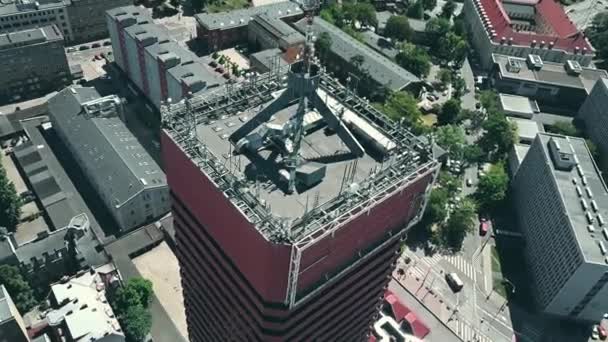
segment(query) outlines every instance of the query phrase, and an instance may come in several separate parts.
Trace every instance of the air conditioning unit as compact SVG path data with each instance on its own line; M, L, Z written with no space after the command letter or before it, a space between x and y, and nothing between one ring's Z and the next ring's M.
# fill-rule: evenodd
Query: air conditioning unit
M527 57L526 61L530 69L534 69L538 70L542 69L543 65L543 62L540 56L539 55L531 54Z
M513 58L508 58L506 66L506 68L509 72L514 73L519 73L521 69L521 65L520 60Z
M582 72L582 68L580 64L577 61L569 60L565 62L565 68L568 74L575 75L580 75Z

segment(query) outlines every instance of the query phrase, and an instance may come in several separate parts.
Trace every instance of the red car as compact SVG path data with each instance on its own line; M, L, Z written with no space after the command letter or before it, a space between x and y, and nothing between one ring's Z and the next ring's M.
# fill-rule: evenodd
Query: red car
M606 330L602 325L598 325L598 333L599 337L601 340L605 340L608 336L608 334Z
M487 233L489 229L489 223L486 218L482 218L480 221L480 234L481 236L485 236Z

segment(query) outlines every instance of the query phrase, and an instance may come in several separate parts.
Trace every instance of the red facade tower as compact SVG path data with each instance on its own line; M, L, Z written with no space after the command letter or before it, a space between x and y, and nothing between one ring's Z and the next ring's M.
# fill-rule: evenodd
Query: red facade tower
M212 98L194 97L162 108L163 118L162 148L165 168L172 195L178 259L180 263L190 341L355 341L364 339L379 306L406 230L420 218L439 168L429 145L407 131L317 69L294 72L293 66L284 85L285 73L254 76L239 87L229 87ZM296 184L293 190L287 184Z

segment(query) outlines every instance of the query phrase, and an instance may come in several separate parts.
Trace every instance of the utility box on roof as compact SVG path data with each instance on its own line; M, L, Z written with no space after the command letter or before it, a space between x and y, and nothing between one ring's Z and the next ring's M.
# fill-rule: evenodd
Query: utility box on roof
M296 172L296 176L299 183L304 185L308 187L313 185L322 181L326 174L326 167L324 164L315 162L307 162L297 168Z

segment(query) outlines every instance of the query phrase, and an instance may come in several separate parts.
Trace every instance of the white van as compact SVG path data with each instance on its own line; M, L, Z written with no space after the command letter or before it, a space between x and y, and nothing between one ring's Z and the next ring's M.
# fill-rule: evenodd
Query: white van
M455 292L458 292L463 288L464 284L457 274L455 273L450 273L446 274L446 280L451 289Z

